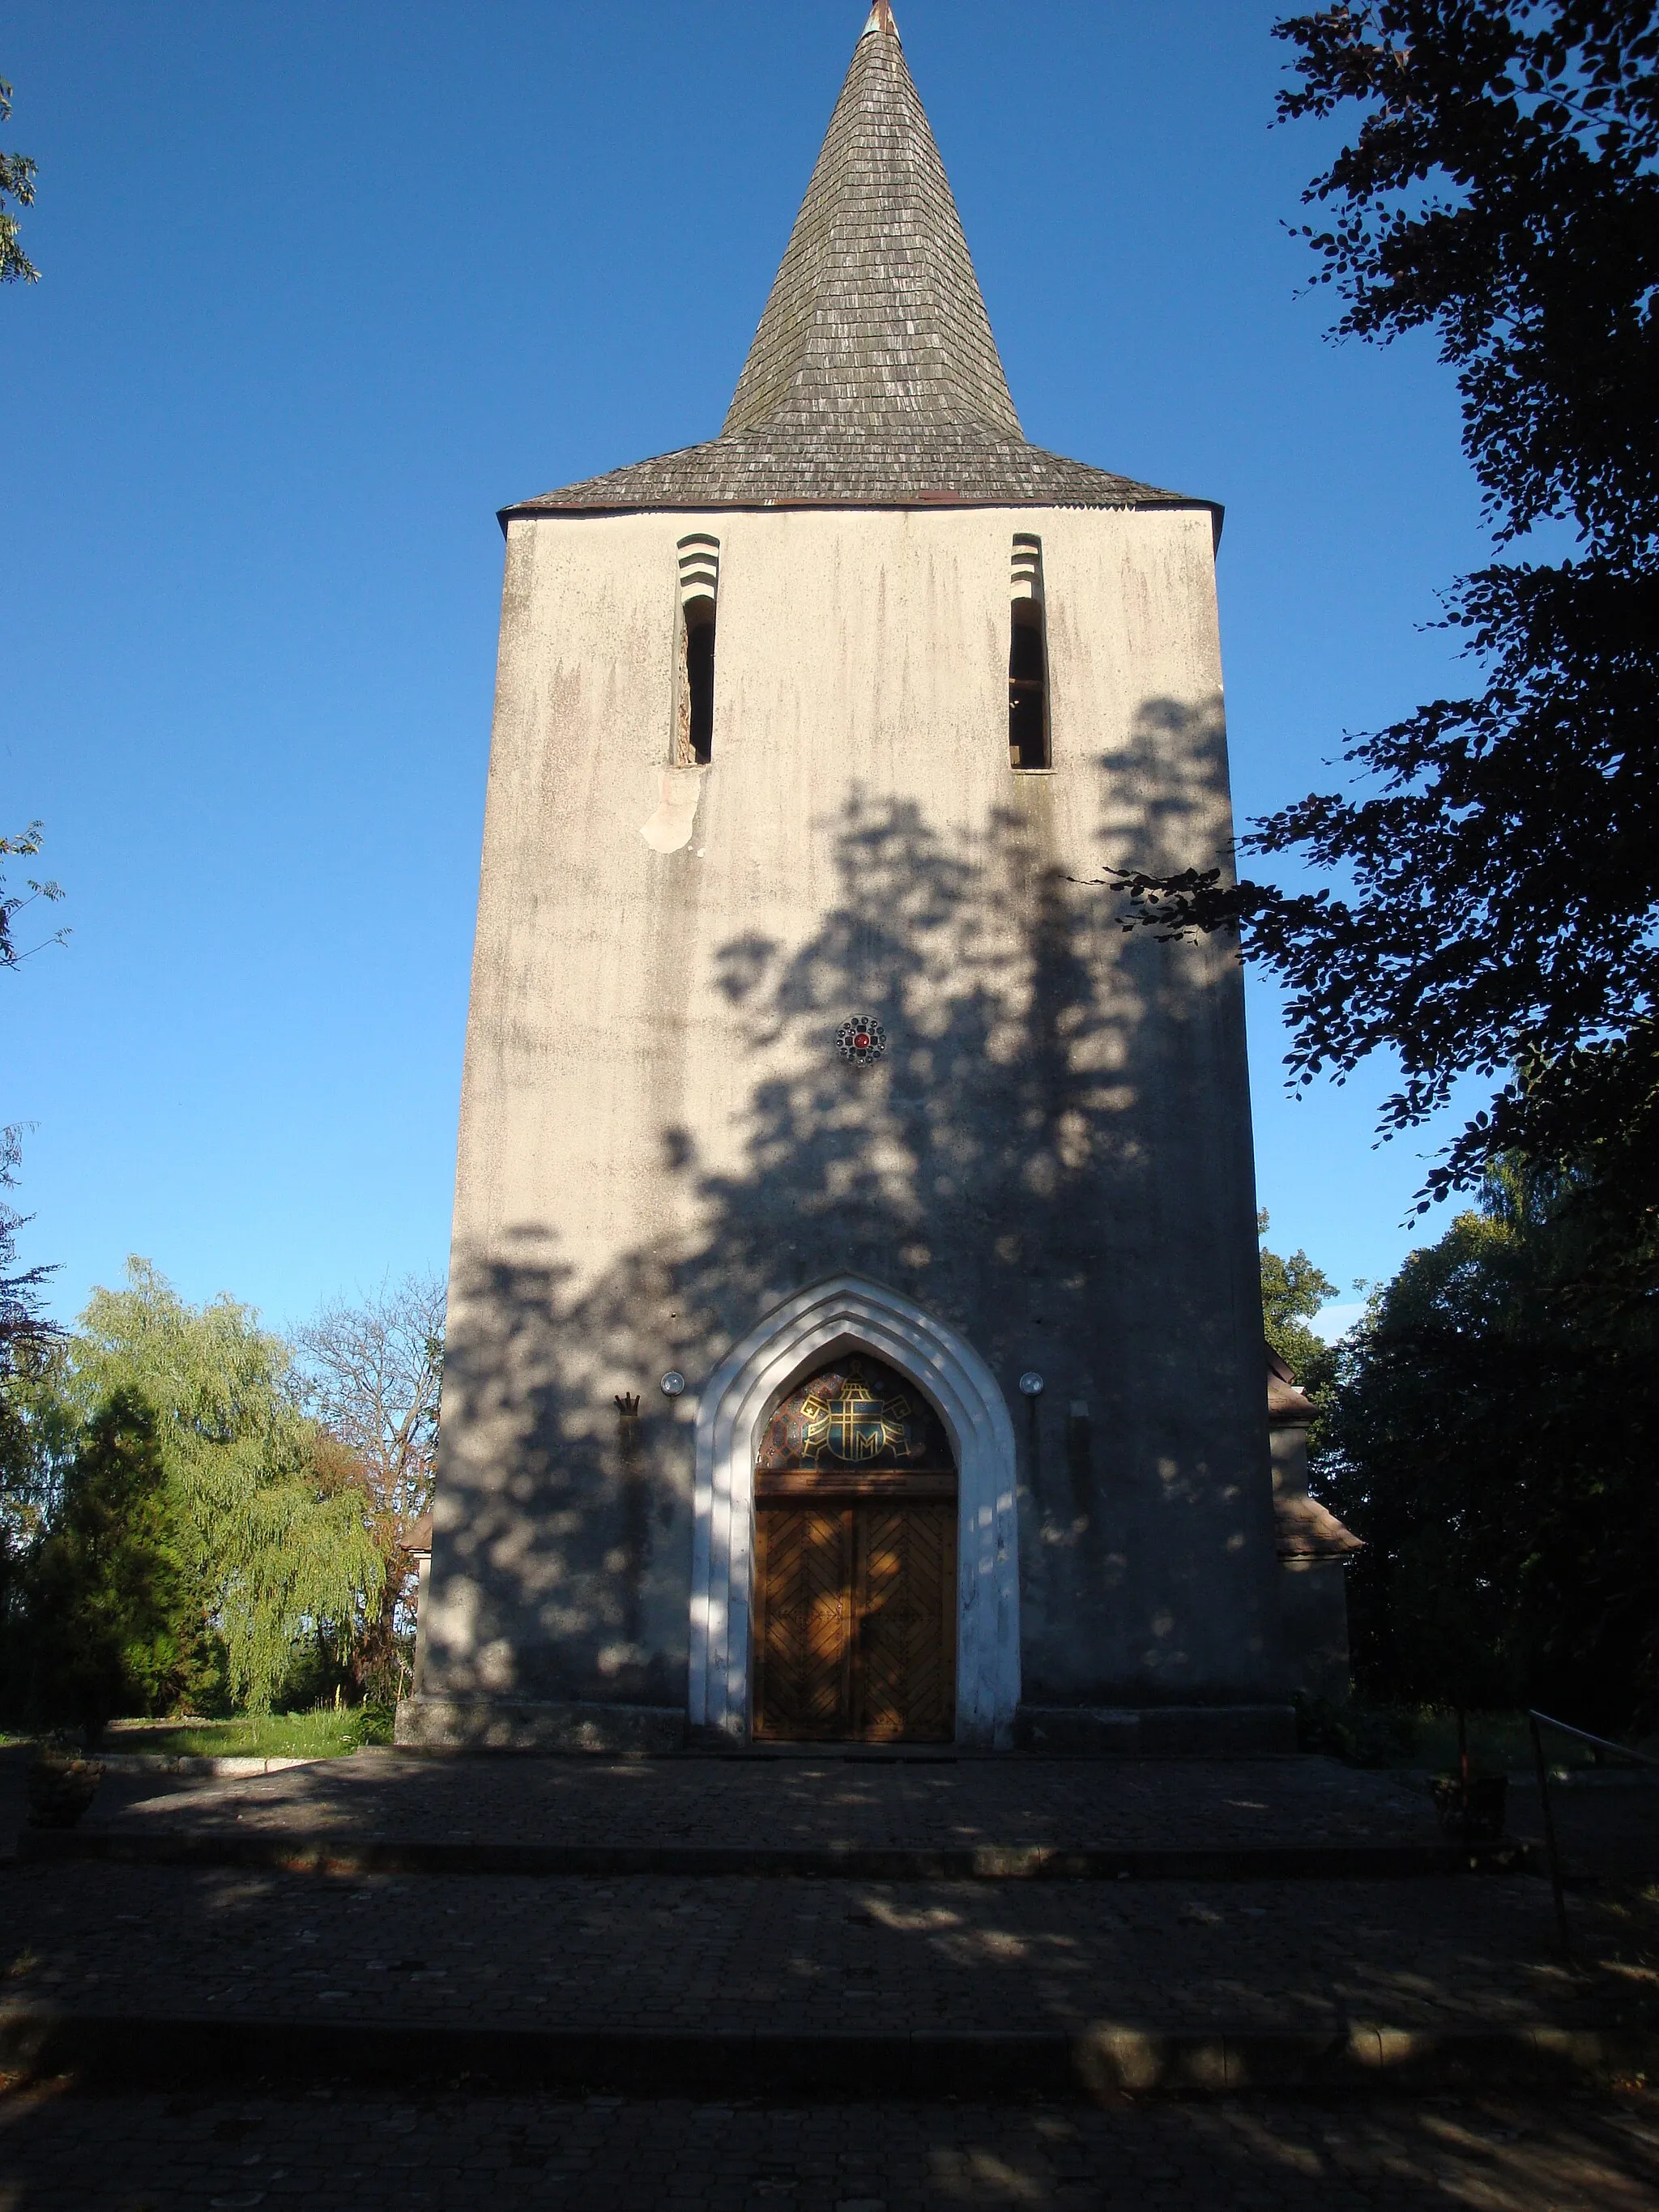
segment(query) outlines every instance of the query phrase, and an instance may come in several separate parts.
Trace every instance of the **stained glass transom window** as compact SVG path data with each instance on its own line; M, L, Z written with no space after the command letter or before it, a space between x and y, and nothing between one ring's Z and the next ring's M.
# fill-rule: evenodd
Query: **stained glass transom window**
M772 1414L756 1463L759 1472L814 1471L825 1474L849 1470L953 1473L955 1461L940 1418L914 1383L896 1371L865 1354L844 1357L796 1385Z

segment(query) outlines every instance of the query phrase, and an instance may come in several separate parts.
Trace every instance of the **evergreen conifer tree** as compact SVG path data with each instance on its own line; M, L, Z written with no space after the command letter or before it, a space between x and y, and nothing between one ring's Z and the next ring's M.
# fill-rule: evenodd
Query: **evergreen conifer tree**
M44 1537L30 1562L26 1583L32 1704L40 1718L77 1723L94 1741L111 1717L122 1711L164 1710L191 1686L200 1668L203 1623L200 1585L187 1563L160 1448L155 1415L138 1395L117 1390L100 1406L83 1432Z

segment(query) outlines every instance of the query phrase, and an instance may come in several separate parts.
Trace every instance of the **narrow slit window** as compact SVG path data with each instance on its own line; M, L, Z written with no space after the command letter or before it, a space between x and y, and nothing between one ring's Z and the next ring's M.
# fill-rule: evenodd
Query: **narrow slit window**
M699 533L681 541L678 546L682 648L678 757L684 765L707 765L712 759L720 546L717 539Z
M685 675L688 704L687 720L690 750L693 761L707 764L712 758L715 633L714 602L702 599L687 607L685 617Z
M1009 667L1009 751L1011 766L1016 769L1042 769L1050 767L1048 685L1041 540L1029 535L1014 536L1011 579L1011 635Z

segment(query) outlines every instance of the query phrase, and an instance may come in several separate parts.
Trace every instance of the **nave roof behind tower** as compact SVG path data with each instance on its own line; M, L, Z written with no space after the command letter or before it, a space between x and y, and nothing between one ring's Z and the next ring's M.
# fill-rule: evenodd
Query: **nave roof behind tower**
M886 0L878 0L860 39L720 437L630 465L507 507L501 514L780 505L1207 505L1048 453L1023 437L952 194Z

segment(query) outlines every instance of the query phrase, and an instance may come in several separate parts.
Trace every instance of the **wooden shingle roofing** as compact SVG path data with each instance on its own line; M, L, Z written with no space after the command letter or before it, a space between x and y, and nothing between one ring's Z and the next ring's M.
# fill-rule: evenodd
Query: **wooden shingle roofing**
M860 39L720 437L553 491L503 510L501 515L780 505L1046 505L1210 507L1050 453L1027 443L1013 405L952 194L888 8L878 3Z
M1282 1559L1293 1559L1340 1560L1352 1556L1366 1546L1322 1504L1306 1495L1292 1495L1274 1499L1277 1555Z

